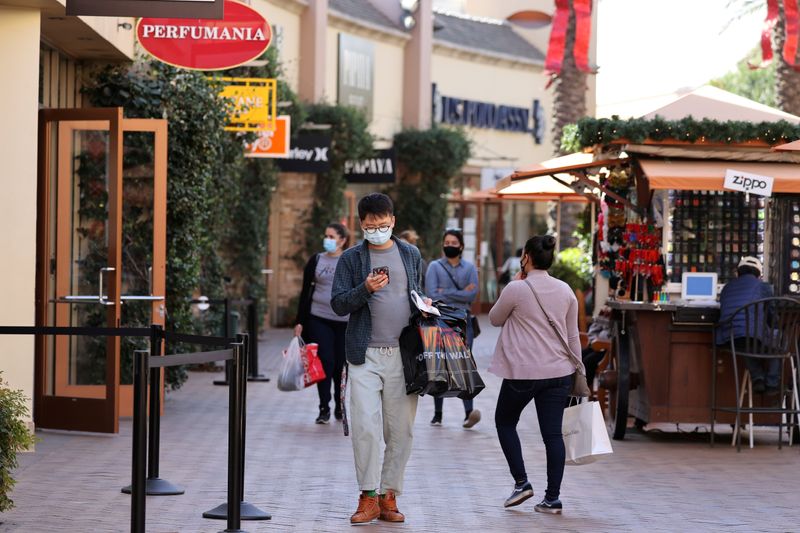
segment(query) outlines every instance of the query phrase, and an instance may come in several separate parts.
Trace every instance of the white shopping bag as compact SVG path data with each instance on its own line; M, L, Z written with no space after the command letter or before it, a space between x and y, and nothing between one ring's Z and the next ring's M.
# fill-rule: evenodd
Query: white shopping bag
M566 453L566 465L581 465L593 463L603 456L613 453L605 422L598 401L579 403L564 410L562 429Z
M280 370L278 380L278 389L282 391L295 391L304 389L304 376L305 370L302 355L302 349L304 345L300 337L294 336L289 345L283 353L284 358Z

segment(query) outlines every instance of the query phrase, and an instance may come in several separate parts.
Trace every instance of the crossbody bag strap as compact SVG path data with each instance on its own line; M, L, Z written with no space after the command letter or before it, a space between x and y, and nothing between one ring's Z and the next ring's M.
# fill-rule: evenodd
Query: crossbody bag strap
M454 277L447 269L442 261L443 260L437 260L437 262L440 266L443 271L447 274L453 283L457 290L462 290L459 286Z
M527 280L524 281L533 294L545 317L555 333L567 354L579 370L580 369L585 375L585 370L582 363L571 350L555 324L545 309L536 291L531 283Z

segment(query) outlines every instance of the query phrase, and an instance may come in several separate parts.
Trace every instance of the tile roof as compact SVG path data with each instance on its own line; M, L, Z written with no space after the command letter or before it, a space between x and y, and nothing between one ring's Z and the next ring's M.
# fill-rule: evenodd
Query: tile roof
M435 10L434 14L436 19L443 27L434 33L434 39L459 46L487 52L492 52L536 62L543 62L545 58L542 52L514 31L508 23L503 21L473 17Z
M372 4L369 0L330 0L329 8L333 10L353 18L358 19L376 25L388 28L394 30L402 30L398 21L394 22L379 9Z

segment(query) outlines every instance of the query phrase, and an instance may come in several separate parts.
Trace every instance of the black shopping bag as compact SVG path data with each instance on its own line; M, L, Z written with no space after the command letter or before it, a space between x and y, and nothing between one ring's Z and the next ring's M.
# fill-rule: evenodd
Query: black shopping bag
M442 317L426 316L418 316L412 319L412 323L402 331L400 345L403 362L407 394L413 394L452 397L457 396L467 400L476 396L484 387L471 353L465 343L465 312L452 313L447 309Z
M402 332L400 338L401 355L403 363L407 394L429 394L434 395L443 393L448 390L449 383L439 321L435 318L424 315L418 315L413 317L410 324Z

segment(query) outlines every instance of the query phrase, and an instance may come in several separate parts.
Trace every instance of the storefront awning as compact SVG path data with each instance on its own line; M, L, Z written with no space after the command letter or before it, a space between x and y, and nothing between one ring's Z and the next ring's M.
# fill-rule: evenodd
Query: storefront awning
M776 146L772 148L772 151L782 152L787 151L800 151L800 140Z
M597 184L596 180L586 177L587 169L611 166L628 160L624 158L596 161L591 153L576 153L548 160L538 164L516 170L513 174L507 176L498 182L496 188L499 197L511 197L522 199L530 195L541 200L554 200L559 199L563 201L582 202L587 201L587 197L571 187L576 180L576 175L582 175L583 184L577 188L586 187L591 188Z
M681 190L723 190L724 178L727 170L731 169L774 178L773 192L780 193L800 193L800 164L729 161L666 160L665 160L637 158L637 160L649 182L650 190L664 189Z
M539 201L560 200L566 202L576 202L583 203L588 202L587 198L573 189L557 181L548 175L528 178L513 183L506 187L500 192L496 193L498 197L512 199ZM570 181L573 179L570 175L565 178Z

